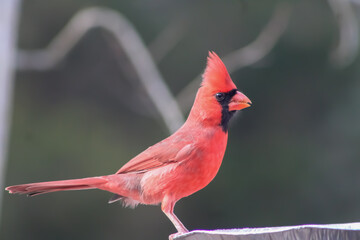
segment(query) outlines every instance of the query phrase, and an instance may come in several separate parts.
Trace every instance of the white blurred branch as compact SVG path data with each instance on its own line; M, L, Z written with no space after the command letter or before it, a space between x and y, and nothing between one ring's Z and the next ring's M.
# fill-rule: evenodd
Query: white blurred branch
M351 64L355 59L358 54L359 48L359 27L357 19L349 0L328 0L330 6L335 16L338 23L339 33L339 37L337 46L333 50L330 55L330 60L333 65L339 67L345 67ZM357 3L360 3L358 0Z
M284 32L288 24L291 13L291 6L284 3L277 6L270 20L255 40L246 46L234 51L222 58L229 72L230 73L240 69L254 64L267 56L274 47ZM191 82L178 94L177 99L178 102L184 112L190 109L192 101L201 80L201 75L199 75Z
M118 12L108 9L95 7L82 10L76 14L64 28L51 42L45 49L32 51L20 51L18 58L18 69L23 70L29 69L34 70L46 70L55 66L67 55L78 41L83 37L85 33L94 28L102 28L113 34L115 38L122 47L122 48L127 55L148 95L158 111L170 132L177 130L184 123L184 118L180 109L175 99L169 90L165 82L157 68L152 58L136 30L128 20Z
M15 53L18 16L20 8L20 0L1 0L0 5L0 53L1 51L0 58L0 219L1 215L2 197L4 190L5 173L9 134L11 113L11 106L13 90L13 77L15 58Z

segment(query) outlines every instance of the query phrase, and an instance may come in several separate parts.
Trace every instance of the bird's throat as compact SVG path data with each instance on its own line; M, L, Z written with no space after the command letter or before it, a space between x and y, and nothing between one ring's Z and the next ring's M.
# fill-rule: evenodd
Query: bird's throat
M227 107L223 107L222 110L221 121L220 126L221 126L223 131L226 133L228 130L229 122L231 118L234 114L237 111L229 111L229 108Z
M238 89L234 89L230 91L226 93L225 92L226 96L222 101L219 101L219 105L220 104L222 109L221 112L221 120L220 125L225 133L228 131L229 122L232 117L236 111L229 111L229 103L234 95L236 94L237 90Z

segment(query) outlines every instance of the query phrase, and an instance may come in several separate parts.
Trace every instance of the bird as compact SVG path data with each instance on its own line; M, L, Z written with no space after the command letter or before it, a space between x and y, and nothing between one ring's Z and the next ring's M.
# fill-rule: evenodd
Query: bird
M173 224L177 232L169 236L170 240L189 231L174 213L174 207L177 201L200 190L209 184L217 174L225 153L228 137L229 121L237 111L251 106L252 102L246 95L239 91L230 76L223 62L215 52L209 50L206 66L202 77L202 81L196 95L194 103L184 124L173 134L143 151L125 164L114 174L93 177L23 184L6 187L6 190L13 194L25 194L32 196L54 192L70 190L97 189L108 191L115 194L109 201L109 204L120 200L125 207L135 207L139 204L152 205L161 204L161 209Z

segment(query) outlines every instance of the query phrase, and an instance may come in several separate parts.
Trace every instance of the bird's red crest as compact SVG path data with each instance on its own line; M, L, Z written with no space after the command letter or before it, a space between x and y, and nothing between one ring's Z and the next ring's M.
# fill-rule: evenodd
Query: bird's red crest
M236 88L235 84L233 83L227 70L226 67L222 61L216 53L210 51L207 60L207 65L204 73L203 76L202 86L208 86L213 89L217 91L221 91L226 92Z

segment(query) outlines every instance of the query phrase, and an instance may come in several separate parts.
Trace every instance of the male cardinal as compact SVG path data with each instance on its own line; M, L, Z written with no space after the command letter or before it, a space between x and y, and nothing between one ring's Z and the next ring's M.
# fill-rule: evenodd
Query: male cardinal
M155 205L161 203L161 209L174 225L178 232L169 236L169 238L188 232L186 228L173 212L175 203L179 200L196 192L208 185L218 172L226 149L228 134L228 124L230 119L236 111L250 106L251 102L244 94L238 91L221 59L213 52L209 52L207 63L202 82L187 120L182 127L169 137L150 147L132 159L115 173L110 175L78 179L33 183L12 186L5 188L11 193L26 194L30 196L46 193L69 190L95 189L95 188L115 193L114 197L110 198L109 203L121 200L125 206L134 207L139 204L148 204Z

